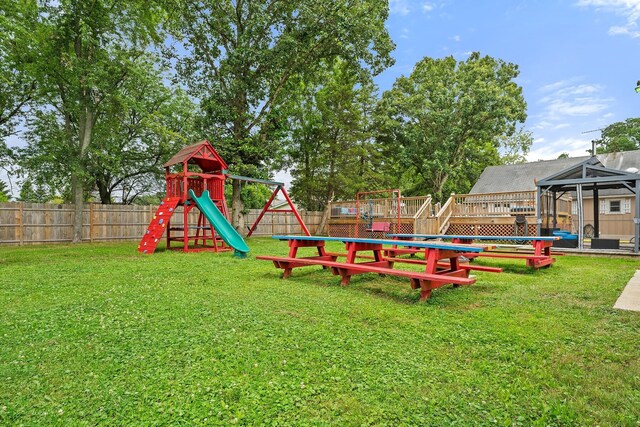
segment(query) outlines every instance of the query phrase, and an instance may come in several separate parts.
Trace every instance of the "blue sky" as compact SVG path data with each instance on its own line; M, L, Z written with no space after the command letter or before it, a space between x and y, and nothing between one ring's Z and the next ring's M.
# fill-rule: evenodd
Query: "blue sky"
M414 64L425 56L442 57L452 55L459 60L465 60L470 52L474 51L517 64L521 70L517 83L521 85L528 107L528 118L524 127L533 133L534 143L527 159L531 161L553 159L565 151L574 156L586 155L592 140L600 136L599 132L585 133L628 118L640 116L640 95L633 92L640 75L640 0L550 0L524 1L494 0L490 1L468 0L390 0L389 31L397 46L393 54L396 64L375 79L381 90L389 89L397 77L410 74Z

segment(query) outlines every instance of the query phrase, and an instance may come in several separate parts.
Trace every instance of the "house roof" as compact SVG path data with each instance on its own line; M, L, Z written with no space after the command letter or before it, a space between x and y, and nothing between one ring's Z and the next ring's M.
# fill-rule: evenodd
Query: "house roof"
M537 189L536 182L551 175L566 169L578 163L589 159L589 155L584 157L557 159L555 160L533 162L510 165L490 166L485 169L471 190L470 194L501 192L534 191Z
M602 154L597 156L604 166L611 169L621 170L626 172L637 173L640 169L640 150L633 150L635 151L630 151Z
M209 142L205 140L194 144L182 148L182 149L164 164L164 167L168 167L186 162L189 164L195 164L199 166L203 172L208 172L224 170L228 168L228 166Z
M589 161L589 156L577 157L525 163L512 165L492 166L486 168L470 191L471 194L500 192L529 191L536 191L536 182L572 168L577 165ZM635 173L640 169L640 150L630 151L597 155L595 166ZM620 194L628 194L627 189L607 190L607 195Z

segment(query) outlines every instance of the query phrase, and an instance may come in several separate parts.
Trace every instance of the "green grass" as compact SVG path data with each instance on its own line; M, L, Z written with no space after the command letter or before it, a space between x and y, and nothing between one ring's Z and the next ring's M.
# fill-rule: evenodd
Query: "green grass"
M369 275L353 277L350 287L340 288L338 278L317 267L299 269L285 282L271 263L252 259L256 254L287 254L286 244L268 239L250 239L251 257L242 261L227 254L160 252L148 257L135 253L136 243L68 246L2 247L0 255L0 425L230 425L502 425L638 425L640 421L640 313L613 310L613 303L640 263L633 259L562 257L549 270L529 271L521 261L487 259L480 264L507 266L503 274L477 273L477 283L469 287L437 289L427 303L421 305L406 279Z

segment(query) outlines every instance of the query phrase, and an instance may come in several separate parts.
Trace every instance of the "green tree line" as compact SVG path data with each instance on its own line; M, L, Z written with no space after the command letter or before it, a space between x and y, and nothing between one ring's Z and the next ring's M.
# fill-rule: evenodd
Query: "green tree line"
M323 209L330 200L351 199L357 191L400 187L406 194L430 194L443 201L450 192L466 193L486 166L522 161L531 144L531 134L523 129L527 106L518 83L518 65L475 52L463 60L425 57L416 64L410 75L399 77L390 89L381 93L373 78L392 65L394 44L384 26L389 14L388 2L376 0L297 1L257 0L18 0L0 5L0 167L15 176L25 190L23 198L51 199L57 197L75 204L78 214L86 201L137 203L151 202L162 191L163 163L183 146L205 138L211 141L236 174L265 178L286 167L292 175L291 195L305 209ZM268 193L233 182L229 190L234 224L242 227L244 202L258 206ZM17 134L24 144L9 149L6 139ZM76 215L75 239L81 239L81 215Z

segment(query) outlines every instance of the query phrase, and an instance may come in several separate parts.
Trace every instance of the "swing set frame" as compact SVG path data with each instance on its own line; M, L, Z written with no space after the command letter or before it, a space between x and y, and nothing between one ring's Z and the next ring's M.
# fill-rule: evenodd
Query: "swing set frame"
M287 192L282 182L260 179L244 176L227 174L226 177L232 179L248 182L262 184L275 188L270 197L264 206L258 217L251 227L250 226L246 237L250 237L257 227L266 213L268 212L289 213L293 213L301 228L303 233L307 236L311 235L307 227ZM271 209L271 205L280 191L289 206L289 209Z

